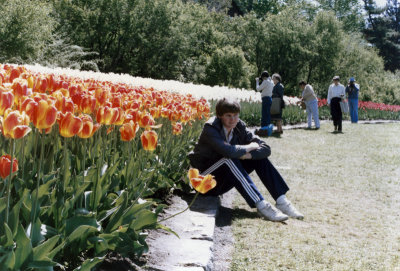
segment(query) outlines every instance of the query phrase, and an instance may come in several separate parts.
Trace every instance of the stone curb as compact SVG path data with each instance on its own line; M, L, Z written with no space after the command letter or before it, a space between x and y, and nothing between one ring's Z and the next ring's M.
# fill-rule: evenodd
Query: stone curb
M179 235L179 238L172 234L161 230L151 232L146 240L149 246L149 252L146 256L148 261L143 269L151 271L197 271L212 270L212 250L214 243L214 231L217 212L220 205L220 199L217 197L204 196L200 194L190 209L162 223L164 225L170 228ZM191 201L194 195L192 195L180 197L174 195L171 199L171 204L165 210L165 218L185 209Z

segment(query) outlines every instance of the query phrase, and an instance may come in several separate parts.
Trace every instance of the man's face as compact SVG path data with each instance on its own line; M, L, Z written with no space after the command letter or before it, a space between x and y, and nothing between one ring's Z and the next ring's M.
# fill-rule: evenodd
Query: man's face
M333 81L336 86L339 84L339 80L336 79L334 80Z
M230 130L236 127L236 126L239 121L239 113L225 113L221 116L218 117L221 119L221 120L224 127L228 130Z

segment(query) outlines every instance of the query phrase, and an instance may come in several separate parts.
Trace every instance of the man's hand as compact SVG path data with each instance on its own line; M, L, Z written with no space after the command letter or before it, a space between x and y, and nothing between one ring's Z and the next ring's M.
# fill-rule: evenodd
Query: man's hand
M240 159L244 160L247 159L252 159L252 155L250 153L246 153L246 154L240 157Z
M251 151L255 150L259 148L259 144L255 142L253 142L247 145L245 145L246 149L246 152L249 153Z

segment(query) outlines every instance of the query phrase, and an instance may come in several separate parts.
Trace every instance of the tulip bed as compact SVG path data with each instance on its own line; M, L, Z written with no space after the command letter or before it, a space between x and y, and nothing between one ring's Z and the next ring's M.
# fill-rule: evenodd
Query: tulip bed
M210 114L209 103L204 99L197 99L190 95L184 95L141 87L134 87L128 84L35 72L20 66L0 65L0 107L1 125L0 192L0 270L28 270L32 269L51 270L55 267L70 270L88 270L103 260L107 252L114 251L123 255L140 255L148 249L146 242L146 229L167 229L156 218L165 205L150 199L162 196L175 188L188 189L188 181L184 177L188 168L186 154L198 137L203 122Z
M400 105L389 105L378 103L359 101L359 120L400 120ZM307 122L307 114L300 106L295 103L301 99L294 97L285 97L285 103L286 105L282 115L284 124L295 124L303 122ZM253 102L241 101L241 119L251 126L259 126L261 118L261 102ZM326 99L319 99L319 116L321 120L326 120L331 119L330 109L327 105ZM344 119L349 120L350 118L348 114L343 114ZM214 100L211 104L215 104Z

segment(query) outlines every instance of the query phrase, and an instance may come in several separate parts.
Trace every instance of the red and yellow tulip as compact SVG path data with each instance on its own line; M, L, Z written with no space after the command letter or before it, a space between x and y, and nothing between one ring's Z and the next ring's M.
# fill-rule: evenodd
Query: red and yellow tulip
M215 187L216 186L216 182L213 176L209 174L205 176L203 176L199 174L199 170L194 168L191 168L188 172L188 177L193 188L200 193L204 194Z
M120 128L121 139L124 141L130 141L135 137L139 127L138 123L136 123L132 121L131 121L128 123L123 124Z
M5 89L0 86L0 115L3 115L5 111L13 106L14 102L14 95L9 91L5 91Z
M82 119L73 115L71 112L68 112L64 114L60 113L59 128L59 132L61 136L66 137L72 137L80 132L81 132L83 126Z
M77 134L80 138L89 138L93 136L95 132L99 129L101 125L98 123L94 124L92 118L88 115L81 115L79 116L82 121L82 127L81 131Z
M150 151L154 151L156 149L158 138L158 136L156 132L152 130L147 130L142 133L141 138L142 145L144 150Z
M23 137L28 134L31 130L29 126L29 117L23 112L7 110L4 116L3 124L2 124L4 136L15 139L18 139Z
M4 179L10 175L11 167L11 156L7 154L0 157L0 177ZM13 158L12 174L18 170L18 160L15 158Z
M110 125L115 123L119 116L119 110L116 108L112 108L108 106L103 106L105 107L100 107L97 112L96 118L97 122L101 124Z
M177 122L176 122L172 124L173 132L174 135L178 135L183 133L182 132L183 128L181 123Z

